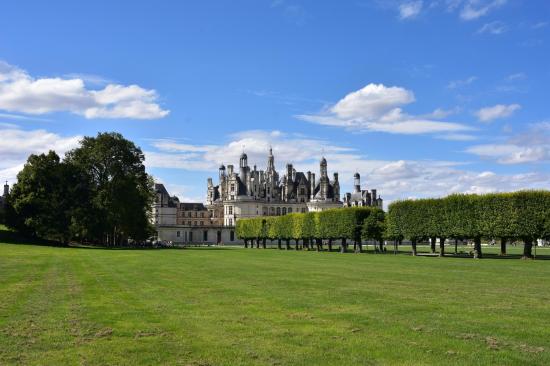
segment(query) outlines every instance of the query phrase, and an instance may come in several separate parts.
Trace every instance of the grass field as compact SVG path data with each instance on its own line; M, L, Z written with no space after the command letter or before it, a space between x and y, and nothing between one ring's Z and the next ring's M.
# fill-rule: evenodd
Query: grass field
M51 365L113 365L118 364L141 365L272 365L481 364L550 364L550 261L417 257L387 254L348 254L248 249L114 250L0 244L0 364Z

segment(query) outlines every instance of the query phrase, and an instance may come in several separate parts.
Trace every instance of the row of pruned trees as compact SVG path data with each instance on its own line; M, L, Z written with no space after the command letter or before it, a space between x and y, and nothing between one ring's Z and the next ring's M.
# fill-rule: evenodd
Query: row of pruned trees
M261 245L265 248L266 240L276 240L279 249L281 249L283 242L288 250L292 239L296 242L296 249L298 249L298 242L302 241L303 247L321 249L323 239L328 240L328 248L332 251L332 243L338 239L341 243L340 248L341 252L346 252L349 244L353 243L355 252L362 252L362 240L377 240L381 245L385 231L385 214L381 209L368 207L356 207L352 208L334 209L319 212L297 213L271 217L260 217L238 220L236 228L237 236L245 241L245 247L256 242L257 246Z
M482 257L481 242L482 238L493 239L501 239L501 254L506 254L506 242L513 240L520 240L524 242L524 258L532 258L532 244L538 239L546 239L550 237L550 191L520 191L512 193L499 193L479 195L467 194L457 194L438 199L426 199L398 201L391 204L387 216L387 223L386 238L396 240L409 239L412 244L413 255L416 254L416 243L422 240L430 239L432 252L435 252L436 239L439 238L440 246L440 255L444 255L444 244L446 239L473 240L474 244L474 257Z

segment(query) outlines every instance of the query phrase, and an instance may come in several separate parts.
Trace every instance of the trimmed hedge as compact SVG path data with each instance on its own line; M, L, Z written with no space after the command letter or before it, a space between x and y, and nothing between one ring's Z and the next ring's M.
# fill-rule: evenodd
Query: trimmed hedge
M474 243L474 256L481 257L481 238L500 238L504 253L506 240L522 240L524 244L524 257L532 257L531 250L533 242L540 238L546 239L550 237L550 191L520 191L512 193L497 193L480 195L466 194L457 194L439 199L424 199L399 201L392 203L389 207L387 218L387 237L393 239L406 238L412 241L414 254L416 241L431 238L433 246L436 236L443 243L446 238L465 239L472 239Z
M380 222L376 223L377 227L383 227L384 216L383 211L377 208L365 207L355 207L353 208L332 209L320 212L296 213L273 217L259 217L247 219L241 219L237 221L236 233L239 238L246 240L258 240L262 239L279 240L285 240L288 246L288 240L303 240L305 244L315 242L318 246L321 239L342 240L342 248L346 249L347 239L356 242L360 242L364 228L363 224L368 217L375 213L373 217Z

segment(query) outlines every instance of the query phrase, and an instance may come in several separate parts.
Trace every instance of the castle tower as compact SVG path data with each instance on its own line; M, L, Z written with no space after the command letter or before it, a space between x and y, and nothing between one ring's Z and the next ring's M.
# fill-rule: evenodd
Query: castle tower
M320 163L320 176L321 174L320 181L320 199L324 200L327 198L328 194L329 184L329 180L327 172L327 162L325 158L323 157Z
M340 189L338 177L338 173L335 172L333 175L334 177L333 188L334 198L334 202L336 202L340 201Z
M226 174L226 169L222 162L219 168L219 180L220 184L225 178Z
M272 148L270 146L268 158L267 167L266 171L271 172L275 171L274 162L274 157L272 152Z
M241 154L240 161L240 166L241 172L244 168L248 167L247 164L247 156L244 152Z
M357 171L354 175L354 192L356 193L360 192L361 189L360 184L360 175Z
M6 180L4 187L3 193L3 197L6 198L9 194L9 186L7 181Z

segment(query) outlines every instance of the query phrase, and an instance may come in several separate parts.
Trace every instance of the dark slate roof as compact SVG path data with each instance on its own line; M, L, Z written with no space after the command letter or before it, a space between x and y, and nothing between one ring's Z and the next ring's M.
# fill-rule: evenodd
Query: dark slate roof
M202 211L206 210L206 208L203 203L189 203L185 202L187 203L180 203L179 206L180 210L187 211Z

